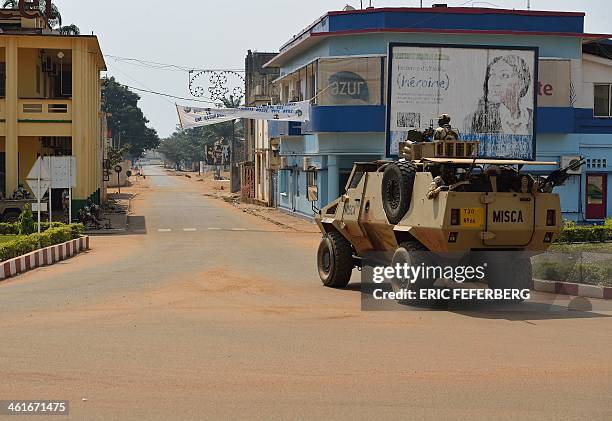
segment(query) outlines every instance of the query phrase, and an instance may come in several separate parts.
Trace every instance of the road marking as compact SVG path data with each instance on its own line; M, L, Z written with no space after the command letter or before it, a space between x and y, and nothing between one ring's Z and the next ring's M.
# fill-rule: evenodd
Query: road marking
M170 232L173 230L169 229L158 229L158 232Z
M245 228L233 228L230 230L235 231L247 231L247 229Z
M194 232L198 230L195 228L183 228L183 231L186 232Z

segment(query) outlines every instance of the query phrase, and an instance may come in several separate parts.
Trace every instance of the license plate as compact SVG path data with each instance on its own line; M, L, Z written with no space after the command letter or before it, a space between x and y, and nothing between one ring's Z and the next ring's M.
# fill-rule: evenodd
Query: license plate
M460 225L468 227L479 227L484 225L484 208L462 208L460 218Z

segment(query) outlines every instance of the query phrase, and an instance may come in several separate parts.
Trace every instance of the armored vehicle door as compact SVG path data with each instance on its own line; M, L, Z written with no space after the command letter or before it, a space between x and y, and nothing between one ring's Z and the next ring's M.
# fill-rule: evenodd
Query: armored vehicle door
M355 163L353 169L346 186L346 192L343 196L342 221L345 225L345 228L351 236L360 237L365 236L359 222L363 206L363 197L367 182L367 171L376 171L377 167L374 163Z
M486 246L521 247L528 245L532 238L535 228L535 204L536 196L526 193L485 193L481 199L486 205L486 231L483 237L483 241Z

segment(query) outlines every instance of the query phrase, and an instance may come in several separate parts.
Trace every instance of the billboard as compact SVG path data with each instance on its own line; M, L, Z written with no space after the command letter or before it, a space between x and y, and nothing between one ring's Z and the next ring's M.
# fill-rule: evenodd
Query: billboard
M537 101L538 48L415 44L390 43L389 49L387 112L387 156L397 156L399 142L406 140L407 132L412 129L424 129L436 124L439 114L448 114L452 117L451 125L459 130L461 140L480 141L479 156L493 158L535 159L535 113Z

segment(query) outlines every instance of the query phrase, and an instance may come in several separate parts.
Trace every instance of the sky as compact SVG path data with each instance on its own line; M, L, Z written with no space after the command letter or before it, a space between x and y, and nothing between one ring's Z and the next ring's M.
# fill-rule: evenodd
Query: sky
M73 23L80 27L81 34L97 34L103 54L205 69L242 69L247 50L276 52L289 39L328 11L341 9L348 4L359 9L360 0L309 0L305 1L269 0L176 0L171 2L158 0L107 0L103 2L88 0L53 0L61 12L65 24ZM181 97L193 98L189 92L187 72L151 69L106 57L109 76L126 85L170 94ZM531 0L531 10L581 11L586 13L585 31L595 33L612 33L612 13L608 0ZM174 100L138 91L141 96L140 107L162 138L171 135L178 122ZM494 0L490 2L449 1L448 6L466 6L526 9L528 0ZM419 1L409 0L372 0L374 7L419 7ZM434 3L444 3L444 0L422 1L425 8ZM197 104L176 100L183 104ZM363 0L365 7L370 0Z

